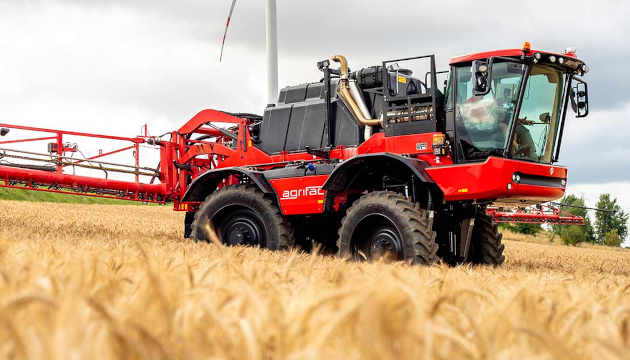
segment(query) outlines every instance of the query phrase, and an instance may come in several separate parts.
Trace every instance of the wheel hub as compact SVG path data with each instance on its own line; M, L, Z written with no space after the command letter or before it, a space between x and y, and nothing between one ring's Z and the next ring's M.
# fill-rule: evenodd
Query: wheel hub
M232 225L227 231L227 243L230 245L240 245L256 243L257 239L257 235L256 230L252 225L246 222L239 222Z
M394 260L398 260L403 259L402 241L397 231L390 226L381 226L374 232L369 245L369 259L388 258Z
M258 221L258 217L251 211L246 210L244 211L238 211L233 214L222 224L221 229L222 240L224 244L232 246L247 245L264 245L264 229L262 223Z

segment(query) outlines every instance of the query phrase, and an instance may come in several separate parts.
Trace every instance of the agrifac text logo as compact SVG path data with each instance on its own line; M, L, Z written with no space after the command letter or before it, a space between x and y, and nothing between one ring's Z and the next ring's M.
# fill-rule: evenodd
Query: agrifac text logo
M293 200L303 196L321 196L325 195L324 191L320 187L316 186L306 187L302 189L288 190L283 191L282 195L280 199L283 200Z

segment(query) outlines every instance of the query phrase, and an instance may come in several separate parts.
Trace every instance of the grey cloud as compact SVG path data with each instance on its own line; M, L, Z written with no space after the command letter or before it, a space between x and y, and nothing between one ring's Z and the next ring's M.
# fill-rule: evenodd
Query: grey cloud
M278 0L280 58L301 58L307 67L316 61L335 52L343 52L357 59L367 59L373 62L416 54L434 53L445 68L449 58L467 53L500 48L518 47L525 40L530 40L536 48L561 51L568 46L577 46L581 57L586 60L592 70L590 78L594 89L592 99L595 107L619 106L628 99L623 90L630 81L630 72L620 71L626 66L622 61L630 55L625 37L630 31L630 26L625 18L630 11L628 2L600 1L596 5L586 1L558 1L536 0L527 3L501 0L473 3L461 0L452 1L447 4L441 2L391 1L374 0L321 2L315 1ZM172 2L166 1L136 0L132 1L114 0L104 2L94 1L64 0L56 2L101 11L132 11L154 17L184 36L208 44L219 44L231 0L192 0ZM233 49L240 46L252 53L264 53L264 0L240 0L237 5L228 38L225 61L233 61L238 54ZM33 7L42 2L31 1Z
M605 182L630 181L630 148L627 135L630 131L630 104L618 109L605 111L595 111L586 118L576 120L570 113L567 117L566 126L561 151L560 164L569 167L569 182L573 184L601 184Z

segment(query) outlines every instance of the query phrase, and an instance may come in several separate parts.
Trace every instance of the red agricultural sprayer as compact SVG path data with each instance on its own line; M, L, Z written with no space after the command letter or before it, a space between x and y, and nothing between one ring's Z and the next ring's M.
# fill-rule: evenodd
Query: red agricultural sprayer
M128 138L0 124L5 141L0 141L0 176L5 186L156 203L173 202L175 210L186 212L185 235L200 240L209 240L208 228L228 245L254 245L276 250L299 245L305 248L318 241L341 256L355 259L387 257L426 265L440 259L452 264L466 262L499 265L504 261L503 247L494 217L487 214L488 205L505 204L519 207L556 200L564 195L568 169L557 165L566 115L572 108L578 118L588 115L587 84L579 78L589 70L570 47L561 53L532 50L527 42L522 49L491 51L451 59L449 71L437 72L434 55L385 61L378 65L351 71L345 57L338 55L331 58L340 68L333 68L330 59L317 64L323 75L320 82L282 88L276 103L268 105L262 116L203 110L179 129L159 137L144 135ZM67 142L67 137L116 141L127 144L88 157L75 155L77 147ZM152 168L139 166L139 147L159 148L159 166ZM135 163L127 166L106 159L123 151L134 151ZM33 149L21 150L7 148L19 142L33 143ZM93 176L76 175L76 169L101 173ZM113 174L133 176L135 180L113 180ZM12 140L12 131L34 135ZM438 76L446 76L443 85L438 86ZM36 142L48 142L36 149Z

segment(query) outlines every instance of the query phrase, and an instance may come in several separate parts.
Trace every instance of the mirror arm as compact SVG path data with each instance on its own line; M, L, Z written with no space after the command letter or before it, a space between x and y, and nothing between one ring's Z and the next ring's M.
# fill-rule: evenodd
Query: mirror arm
M569 80L566 88L566 92L563 106L561 122L558 135L558 139L554 155L552 159L552 163L558 162L560 150L562 142L563 134L568 106L570 96L571 98L572 81L573 77L569 77Z

